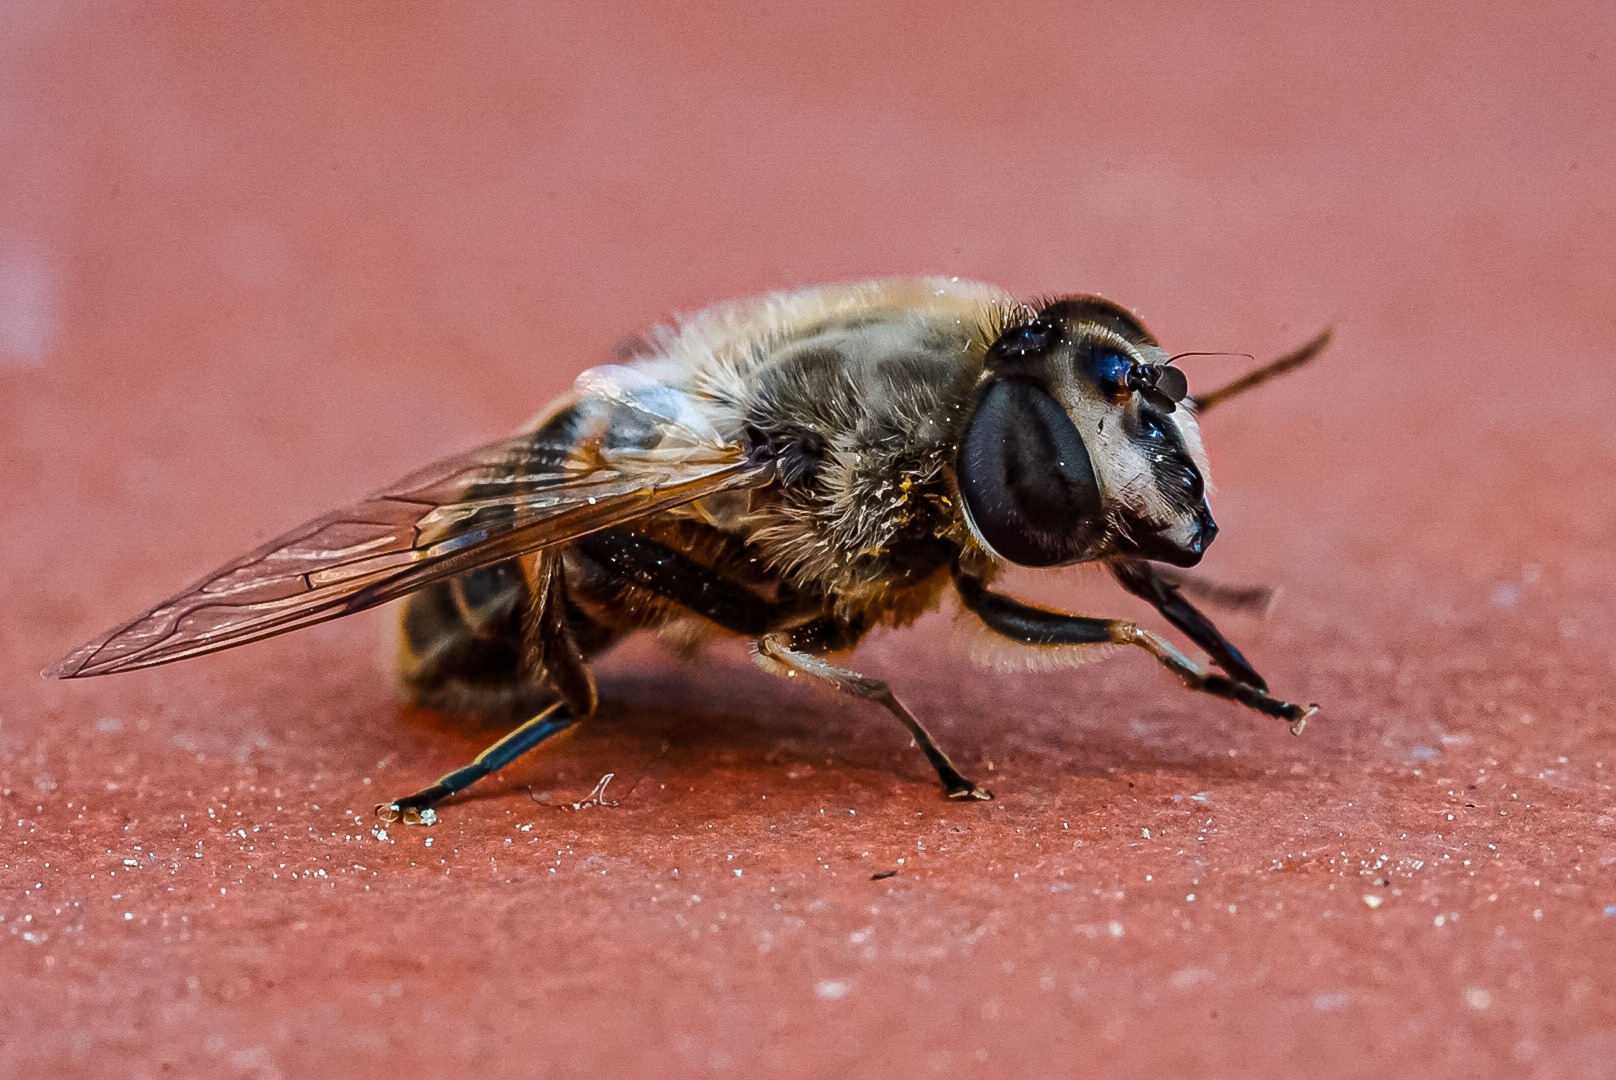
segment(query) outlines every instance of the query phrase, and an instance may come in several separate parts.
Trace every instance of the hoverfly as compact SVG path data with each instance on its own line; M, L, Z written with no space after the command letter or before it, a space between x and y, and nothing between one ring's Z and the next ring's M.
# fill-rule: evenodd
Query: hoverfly
M724 633L749 639L758 666L880 704L908 729L952 799L987 799L884 684L831 662L876 628L904 626L954 592L964 608L1002 638L1034 650L1081 650L1117 644L1142 648L1188 686L1301 727L1317 708L1277 699L1251 664L1184 595L1175 568L1195 566L1215 536L1196 412L1317 354L1329 335L1217 392L1195 398L1159 343L1127 309L1093 295L1023 303L987 285L923 277L817 288L718 305L653 331L629 360L584 371L570 394L524 432L425 468L366 499L288 532L75 651L45 673L67 679L137 669L213 652L402 599L401 670L407 696L429 707L507 720L515 727L470 763L411 795L377 806L383 818L430 825L436 804L593 713L597 701L590 661L631 632L654 629L692 639ZM1006 564L1045 567L1097 562L1205 652L1218 672L1192 661L1160 635L1129 622L1044 610L990 589Z

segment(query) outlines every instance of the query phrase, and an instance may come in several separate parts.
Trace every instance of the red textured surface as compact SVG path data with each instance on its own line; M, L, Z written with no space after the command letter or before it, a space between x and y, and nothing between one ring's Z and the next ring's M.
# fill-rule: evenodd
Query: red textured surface
M0 10L0 514L0 1074L53 1076L574 1075L1598 1076L1616 1056L1616 650L1612 632L1616 370L1616 24L1606 3L1506 7L1069 5L824 6L767 15L750 5L625 14L531 6L197 7L20 3ZM1305 737L1178 689L1140 655L1055 674L994 675L965 665L944 617L861 651L1000 798L950 806L889 718L764 678L735 649L686 667L645 645L605 662L601 721L451 806L435 829L374 831L368 807L466 760L489 735L393 703L379 615L152 672L60 685L35 674L67 649L278 530L443 454L511 430L621 337L671 311L769 288L903 272L961 273L1024 291L1097 290L1137 308L1171 347L1275 353L1336 322L1328 360L1208 418L1222 527L1208 572L1284 589L1272 617L1224 620L1283 695L1324 705ZM1110 589L1025 573L1022 595L1140 615ZM617 808L565 809L610 770ZM1197 359L1191 377L1209 386L1243 362Z

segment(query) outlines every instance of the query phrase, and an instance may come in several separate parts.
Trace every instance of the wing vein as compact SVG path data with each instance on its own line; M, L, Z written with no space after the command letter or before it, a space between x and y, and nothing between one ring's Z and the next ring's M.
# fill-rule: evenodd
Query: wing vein
M773 476L767 467L750 461L741 446L713 443L688 446L688 431L675 429L676 445L613 447L602 438L581 447L550 445L534 434L519 435L424 468L352 506L309 521L210 574L136 618L83 645L44 673L59 678L83 677L153 666L236 646L376 606L443 579L569 541L593 531L665 511L721 491L765 485ZM562 457L567 464L555 468L534 459Z

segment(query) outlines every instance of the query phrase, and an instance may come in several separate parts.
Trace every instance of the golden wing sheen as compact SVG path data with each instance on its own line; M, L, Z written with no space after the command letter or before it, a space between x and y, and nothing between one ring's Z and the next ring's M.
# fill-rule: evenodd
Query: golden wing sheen
M58 678L84 677L154 666L236 646L363 610L405 595L427 584L731 489L761 486L771 479L770 467L750 462L741 446L725 443L656 407L628 398L601 403L602 410L631 410L655 432L655 437L624 447L596 438L550 446L532 432L499 441L422 469L352 506L315 519L219 569L140 616L83 645L43 674Z

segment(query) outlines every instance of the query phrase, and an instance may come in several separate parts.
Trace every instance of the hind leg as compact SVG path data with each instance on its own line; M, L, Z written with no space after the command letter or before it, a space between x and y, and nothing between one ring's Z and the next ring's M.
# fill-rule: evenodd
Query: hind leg
M557 701L480 753L471 763L445 774L432 784L410 795L376 807L376 814L385 821L416 825L432 825L436 819L435 804L510 763L547 739L578 722L563 702Z
M476 571L426 589L411 598L405 616L402 665L405 689L421 704L498 719L524 714L530 718L478 755L473 761L409 796L376 806L384 820L427 825L435 821L434 805L495 771L593 712L596 701L594 682L572 622L583 618L569 606L559 557L552 555L537 560L530 578L515 561Z

